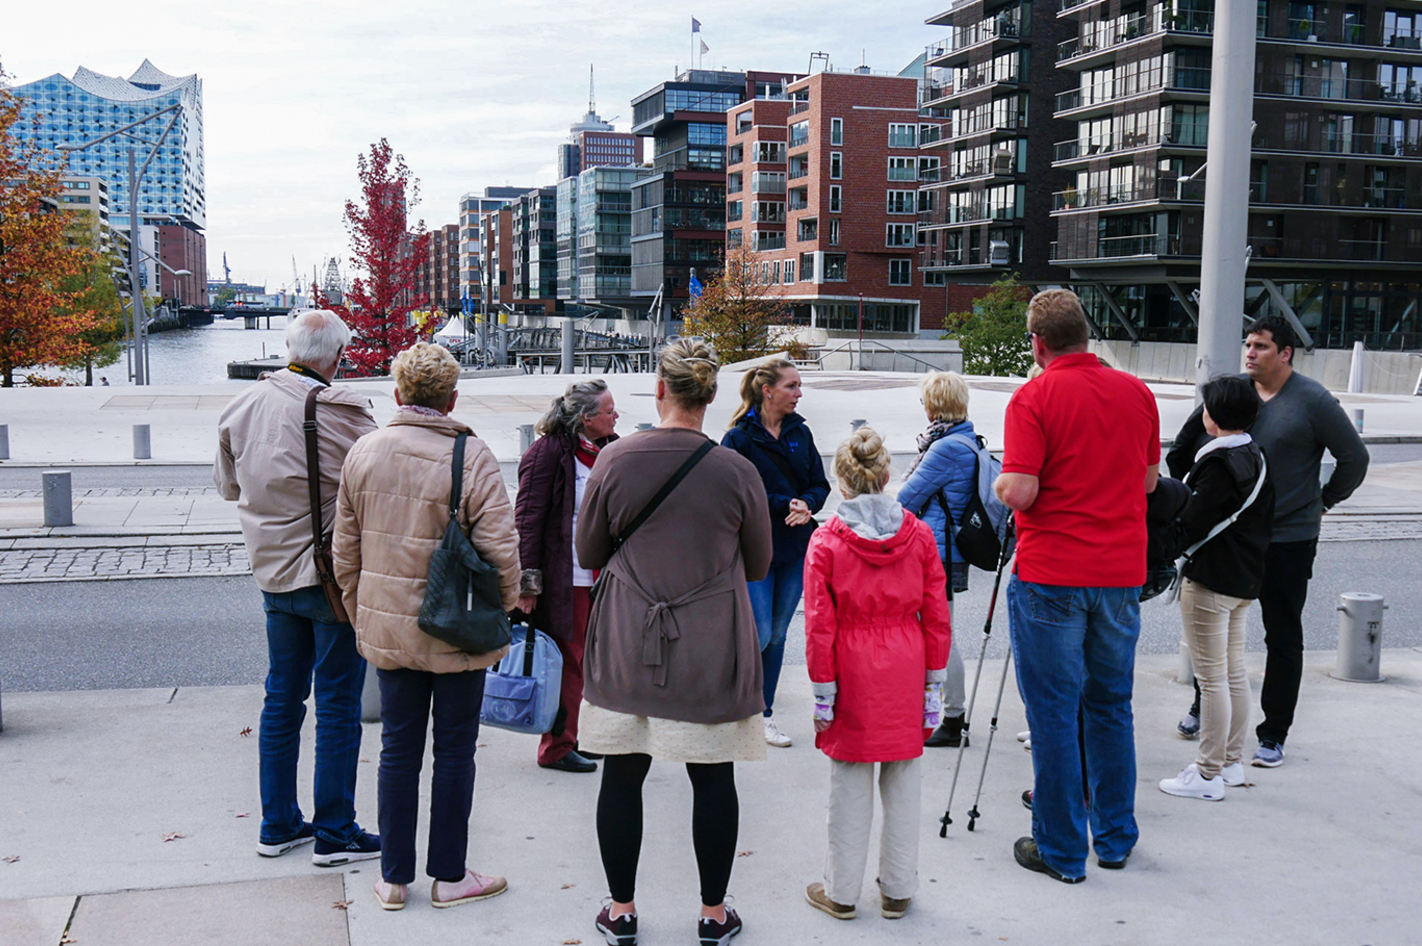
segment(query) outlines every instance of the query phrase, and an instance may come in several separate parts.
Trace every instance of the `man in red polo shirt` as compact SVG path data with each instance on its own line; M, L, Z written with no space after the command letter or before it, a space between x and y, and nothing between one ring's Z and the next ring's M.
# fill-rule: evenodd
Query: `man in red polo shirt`
M1136 770L1131 703L1135 648L1139 632L1139 591L1146 574L1146 494L1155 488L1160 456L1159 419L1153 395L1138 378L1109 368L1087 351L1088 324L1079 298L1067 289L1040 292L1030 301L1027 316L1035 360L1045 371L1016 391L1006 411L1004 469L995 486L999 498L1016 511L1016 565L1008 589L1010 636L1032 741L1034 770L1033 835L1016 841L1014 852L1019 864L1071 884L1083 880L1088 849L1088 819L1100 867L1123 868L1139 834L1134 815ZM1083 755L1091 809L1081 791Z

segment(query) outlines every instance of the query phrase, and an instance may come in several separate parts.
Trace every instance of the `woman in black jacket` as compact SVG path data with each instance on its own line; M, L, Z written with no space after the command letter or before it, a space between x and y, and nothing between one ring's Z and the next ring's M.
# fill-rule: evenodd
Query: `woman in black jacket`
M1266 458L1247 432L1257 418L1259 402L1252 383L1242 376L1220 376L1202 386L1203 424L1213 439L1200 447L1185 481L1192 493L1183 513L1168 527L1165 540L1170 557L1188 556L1182 571L1180 602L1184 632L1202 695L1201 740L1196 760L1176 777L1160 781L1161 791L1174 795L1212 801L1223 800L1226 786L1244 785L1242 750L1247 731L1251 697L1243 659L1247 612L1261 589L1265 552L1270 540L1275 492L1268 478Z
M787 631L802 595L804 562L808 541L815 528L813 517L823 506L830 491L821 460L807 424L795 410L801 395L801 378L792 361L775 357L748 371L741 380L741 402L721 443L750 460L760 474L768 497L774 547L770 572L763 581L749 583L750 598L760 640L764 678L764 727L767 744L777 747L790 747L792 739L779 729L772 717L774 698L783 661Z

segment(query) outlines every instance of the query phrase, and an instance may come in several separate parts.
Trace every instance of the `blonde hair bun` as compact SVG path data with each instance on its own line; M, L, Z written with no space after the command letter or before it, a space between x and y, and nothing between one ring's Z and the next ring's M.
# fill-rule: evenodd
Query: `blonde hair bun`
M880 434L871 427L862 426L840 444L836 452L834 466L835 474L841 485L857 495L881 492L890 466L891 458Z
M705 406L713 400L717 391L719 365L714 349L702 339L683 337L667 345L659 354L657 375L664 382L671 397L691 407Z

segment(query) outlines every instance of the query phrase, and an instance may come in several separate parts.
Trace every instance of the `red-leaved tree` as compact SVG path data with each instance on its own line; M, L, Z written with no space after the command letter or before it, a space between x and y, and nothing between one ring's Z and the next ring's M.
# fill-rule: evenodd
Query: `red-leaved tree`
M409 228L408 214L418 203L419 182L412 175L402 155L395 154L384 137L365 155L358 156L358 173L362 190L361 201L346 201L344 218L351 240L352 260L362 275L355 277L342 305L333 302L317 288L314 294L316 306L338 312L351 328L353 337L347 355L359 376L386 375L394 356L418 340L419 333L411 324L410 311L426 306L427 299L415 293L415 278L419 265L428 253L429 236L422 221Z
M80 293L67 290L63 282L81 270L91 256L83 248L71 246L65 236L71 222L69 214L59 210L60 172L39 148L20 143L10 131L21 119L23 102L4 86L5 73L0 69L0 387L13 387L17 369L63 363L83 353L79 336L97 325L93 312L79 298ZM32 375L30 383L46 383L46 379Z

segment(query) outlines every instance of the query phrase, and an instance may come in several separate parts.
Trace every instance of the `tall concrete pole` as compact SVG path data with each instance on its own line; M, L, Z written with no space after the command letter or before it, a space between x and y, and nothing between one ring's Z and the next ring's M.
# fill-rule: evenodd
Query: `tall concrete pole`
M128 192L130 207L129 269L131 288L131 301L130 310L133 321L132 343L133 347L134 379L136 385L147 385L147 368L144 341L146 319L140 275L140 242L136 164L134 148L130 147L127 154L129 183Z
M1245 284L1256 29L1254 4L1233 0L1215 5L1202 256L1201 289L1196 374L1198 385L1221 373L1236 373L1240 370L1242 324Z

